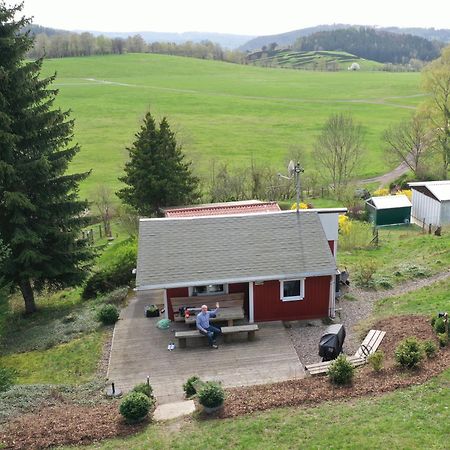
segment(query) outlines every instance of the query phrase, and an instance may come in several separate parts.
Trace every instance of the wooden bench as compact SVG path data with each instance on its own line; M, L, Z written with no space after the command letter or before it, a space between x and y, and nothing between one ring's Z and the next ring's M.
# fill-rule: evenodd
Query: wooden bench
M250 341L254 340L256 331L260 330L257 324L245 324L247 325L232 326L222 327L222 333L224 337L225 342L229 342L232 334L239 333L248 333L248 340ZM186 348L186 343L188 338L192 338L207 337L201 334L198 330L189 330L187 331L177 331L175 334L175 338L177 338L179 343L179 348Z
M367 357L378 349L379 346L386 333L385 331L375 330L370 330L363 342L357 351L354 356L347 356L348 361L355 367L363 365L367 362ZM315 375L325 373L327 372L330 365L333 361L326 361L305 366L306 371L311 375Z
M234 320L244 319L245 315L244 308L244 293L232 293L234 294L213 295L189 297L176 297L171 299L172 307L174 314L174 320L190 324L195 323L196 319L195 315L192 315L187 319L179 314L179 309L183 307L200 308L203 304L207 305L209 310L214 310L218 301L220 304L220 308L216 317L209 320L212 322L226 321L229 326L233 326Z
M329 361L321 362L305 366L308 375L315 375L322 374L328 372L329 367L335 360ZM346 356L347 360L355 367L356 367L366 364L366 359L361 357L353 356Z
M385 331L371 329L355 354L355 357L365 358L365 359L376 351L381 343L386 333Z

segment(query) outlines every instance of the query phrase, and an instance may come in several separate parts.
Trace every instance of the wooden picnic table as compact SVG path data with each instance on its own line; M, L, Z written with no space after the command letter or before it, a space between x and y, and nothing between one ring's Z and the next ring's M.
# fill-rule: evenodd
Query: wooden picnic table
M216 317L210 317L210 322L217 322L226 321L228 324L228 326L233 326L235 320L244 319L245 315L244 314L244 309L241 307L225 307L221 308L220 307ZM196 315L191 315L187 318L185 318L185 323L192 324L196 322Z

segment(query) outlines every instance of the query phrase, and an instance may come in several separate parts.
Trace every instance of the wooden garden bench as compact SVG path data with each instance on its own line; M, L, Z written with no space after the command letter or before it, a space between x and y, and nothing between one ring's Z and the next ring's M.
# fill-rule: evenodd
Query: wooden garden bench
M222 327L222 333L224 337L225 342L229 342L232 334L241 333L247 333L249 342L255 338L255 334L259 329L258 324L245 324L247 325L231 326ZM175 334L175 338L177 338L179 343L179 348L186 348L187 340L188 338L192 338L207 337L201 334L198 330L188 330L186 331L177 331Z
M375 352L378 348L382 341L386 333L385 331L371 329L359 348L356 352L354 356L357 357L366 358Z

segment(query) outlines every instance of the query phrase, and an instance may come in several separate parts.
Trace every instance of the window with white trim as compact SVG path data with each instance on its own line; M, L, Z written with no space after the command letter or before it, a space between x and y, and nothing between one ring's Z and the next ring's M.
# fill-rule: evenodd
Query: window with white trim
M228 293L228 285L226 284L212 284L210 285L194 286L190 288L189 289L189 295L191 296L214 295L224 294Z
M305 279L297 279L295 280L286 280L280 281L280 299L283 301L294 301L303 300L304 296Z

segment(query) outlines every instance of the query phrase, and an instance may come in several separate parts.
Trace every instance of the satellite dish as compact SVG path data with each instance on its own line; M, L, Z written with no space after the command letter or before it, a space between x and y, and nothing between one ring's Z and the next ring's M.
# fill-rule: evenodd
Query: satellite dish
M288 165L288 176L291 177L294 175L295 169L295 164L293 160L290 160L289 164Z

